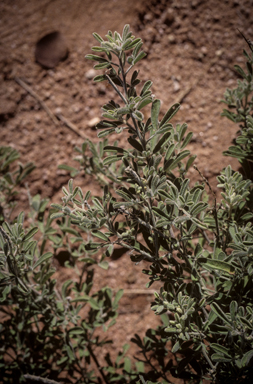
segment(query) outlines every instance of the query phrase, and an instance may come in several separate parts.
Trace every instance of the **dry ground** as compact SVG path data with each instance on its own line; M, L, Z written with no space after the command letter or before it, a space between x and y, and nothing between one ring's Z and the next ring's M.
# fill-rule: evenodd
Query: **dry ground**
M236 87L237 77L232 65L243 63L242 48L247 48L237 29L252 39L253 29L251 20L252 0L229 0L225 1L211 0L144 0L39 0L2 0L0 4L0 66L1 86L0 91L1 145L10 145L20 151L22 162L33 161L38 168L29 176L29 186L32 194L40 193L58 203L61 195L61 187L67 183L69 176L65 171L57 169L58 165L64 163L72 164L73 146L81 144L83 140L60 121L54 123L38 101L16 82L15 77L25 81L54 114L59 112L77 127L78 132L95 141L97 132L89 126L90 119L100 116L102 105L115 95L102 83L94 85L90 76L91 62L84 59L95 41L91 35L95 31L103 37L109 29L121 32L125 24L129 23L135 35L142 37L147 57L140 65L140 77L145 81L150 78L153 82L153 93L162 100L163 113L173 103L180 100L182 104L181 109L173 122L187 122L194 136L188 148L198 155L197 164L204 175L215 188L215 179L222 168L230 163L235 170L239 167L237 161L222 156L222 151L227 149L238 128L220 115L223 106L220 102L226 87ZM114 341L116 349L129 340L135 332L144 333L146 329L157 324L158 320L148 307L153 295L128 294L123 297L118 322L111 330L110 335ZM124 255L121 259L111 261L109 270L99 275L97 284L107 284L113 288L135 289L144 288L146 277L140 273L143 265L135 266L130 263L128 255ZM45 34L55 30L61 31L66 39L69 50L68 58L53 69L44 69L34 61L35 42ZM100 190L88 176L75 180L85 190L92 189L93 194L99 194ZM22 188L19 205L24 209L28 209L27 192ZM60 282L69 277L69 271L58 265L58 278ZM193 169L192 176L195 181L199 177Z

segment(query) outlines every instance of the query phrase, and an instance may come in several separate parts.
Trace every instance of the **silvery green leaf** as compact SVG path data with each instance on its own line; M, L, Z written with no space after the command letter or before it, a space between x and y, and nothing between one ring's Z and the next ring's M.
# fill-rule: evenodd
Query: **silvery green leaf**
M28 240L34 236L38 231L38 229L39 228L35 227L33 228L23 237L22 241L24 242Z
M140 93L140 96L143 96L149 89L152 85L153 84L152 81L148 80L149 81L146 81Z
M156 145L155 146L153 150L153 152L154 154L158 152L169 140L171 136L171 132L166 132L160 139Z
M89 54L85 56L86 59L94 61L97 61L101 63L108 63L108 60L100 56L95 55L91 54Z
M108 145L104 147L104 151L109 152L117 152L124 153L128 153L127 151L122 148L115 146Z
M192 131L191 133L190 131L185 138L182 144L181 145L181 149L185 148L191 140L193 135Z
M242 324L248 328L249 330L253 330L253 324L248 320L244 317L239 317L241 324Z
M179 137L179 141L183 141L182 140L187 129L187 125L188 124L184 123L180 126L179 124L179 131L178 129Z
M68 183L68 186L70 194L74 193L73 192L73 179L70 179Z
M125 51L128 50L135 48L136 45L140 42L141 42L141 38L137 38L133 40L131 38L131 42L128 43L124 48Z
M104 209L102 204L101 203L98 198L94 197L93 196L92 200L97 209L102 210Z
M137 151L142 152L143 150L143 148L141 144L135 139L131 137L130 138L129 136L128 141L132 147L136 149Z
M217 353L216 353L212 355L211 358L214 362L222 363L223 362L230 362L234 359L232 357L228 358L229 357L224 357L224 355Z
M92 51L97 52L104 52L106 53L108 49L108 48L111 49L111 46L109 47L104 43L106 42L102 42L103 46L99 47L100 46L95 46L91 48Z
M167 213L156 207L153 207L152 210L153 211L159 215L161 217L163 217L167 219L171 219L170 218Z
M103 42L103 40L101 36L97 33L94 32L92 35L93 35L95 39L99 42Z
M170 158L174 151L176 147L176 145L174 144L170 144L170 145L164 157L164 162L170 159Z
M194 155L190 157L187 162L185 168L185 169L187 172L189 168L190 168L197 156L198 155Z
M109 266L109 263L108 262L104 260L104 261L99 262L98 265L100 267L105 270L108 270Z
M175 103L166 113L162 119L160 123L160 128L164 127L162 126L164 125L177 113L180 107L180 104L179 103Z
M231 358L231 355L228 349L221 345L216 343L212 343L211 345L210 343L210 346L214 351L227 356L230 358Z
M61 293L62 293L62 297L65 298L67 294L67 290L69 286L73 284L73 281L74 280L70 279L68 280L63 283Z
M132 115L135 119L139 121L143 121L144 117L144 115L142 114L143 113L137 110L135 110L132 114Z
M161 102L159 99L157 99L153 101L151 109L151 121L154 131L156 131L158 129L159 125L159 121L158 119L160 110Z
M58 210L62 210L63 207L59 204L53 203L52 202L51 207L57 209Z
M245 79L247 80L247 76L245 72L243 70L239 65L234 65L235 70Z
M107 257L108 257L112 256L114 249L114 245L112 244L110 244L107 249L105 253Z
M207 204L202 202L199 202L197 203L191 208L190 213L191 215L195 216L197 215L204 210L207 206Z
M126 50L130 48L127 47L132 45L131 44L133 40L131 38L127 38L129 39L125 40L122 46L122 50Z
M33 266L33 270L43 263L47 261L51 258L52 258L53 254L50 252L45 253L44 255L40 256L36 263Z
M230 321L228 317L227 316L216 302L213 302L210 306L213 312L222 320L227 324L230 325L231 322Z
M107 79L106 75L98 75L94 77L93 81L96 82L101 82L105 80L107 80Z
M114 38L115 42L119 41L122 42L122 40L120 35L116 30L114 33Z
M145 57L146 55L146 53L142 51L134 58L134 59L132 63L134 65L139 61Z
M114 132L115 132L115 128L110 129L104 130L99 132L98 135L99 138L105 137L110 134Z
M173 162L170 167L172 169L174 169L178 163L190 154L190 151L189 150L185 150L183 151L177 155L176 159Z
M140 110L146 106L147 105L151 103L152 102L152 98L151 97L147 97L145 98L139 102L138 107L137 105L138 110Z
M182 332L176 328L168 327L167 326L164 330L165 332L174 334L175 333L176 334Z
M106 166L104 165L109 165L121 159L122 157L122 155L114 155L106 157L103 161L103 165Z
M251 349L251 350L245 353L241 360L241 363L242 367L247 367L251 366L249 365L253 357L253 349Z
M109 239L105 234L98 230L94 230L91 232L93 236L100 238L101 240L108 241Z
M116 192L117 194L127 201L131 201L132 200L130 196L125 192L121 190L117 189Z
M228 272L230 274L234 274L235 272L235 267L228 263L223 261L211 259L207 259L205 263L202 264L203 267L210 267L213 269L215 269L220 270L224 272Z
M122 38L123 41L126 41L126 39L129 33L130 28L129 24L126 24L123 29Z
M53 220L54 219L60 218L65 216L65 214L60 212L59 213L55 213L51 215L51 219Z
M84 335L85 333L85 332L84 328L83 328L79 326L75 326L75 327L70 328L68 332L68 334L72 337L76 335Z
M98 70L99 69L103 69L107 68L111 66L111 63L107 62L103 63L102 63L94 65L94 69Z
M90 297L89 299L89 303L92 308L96 310L100 310L100 307L98 303L95 299Z
M143 43L141 40L135 47L132 54L132 55L134 59L137 55L139 51L143 44Z

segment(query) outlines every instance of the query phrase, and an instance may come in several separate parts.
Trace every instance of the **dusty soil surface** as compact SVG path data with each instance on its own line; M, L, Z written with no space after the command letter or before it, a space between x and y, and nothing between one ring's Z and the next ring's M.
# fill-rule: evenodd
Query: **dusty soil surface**
M232 66L243 62L243 48L247 48L237 29L241 30L248 38L253 39L253 30L250 14L253 5L251 0L194 0L190 1L178 0L88 0L42 0L38 1L24 0L2 0L0 4L0 66L1 86L0 91L1 145L10 145L21 152L21 162L33 161L37 167L28 179L31 195L39 193L55 202L60 202L61 187L67 183L69 176L67 172L56 168L63 163L72 164L73 146L82 144L83 139L56 118L52 119L35 97L16 81L21 78L47 106L54 116L59 113L75 126L80 134L97 141L97 133L91 126L91 120L100 116L102 104L114 97L113 92L102 83L94 84L91 77L92 63L84 58L95 41L91 34L95 31L103 37L109 29L121 32L125 24L129 23L135 35L143 38L147 58L140 63L140 77L145 81L149 79L153 80L153 93L163 101L162 108L163 113L176 101L181 100L181 109L174 119L174 123L186 121L195 135L188 148L198 156L196 163L204 175L215 188L215 178L224 166L231 164L234 169L238 168L238 161L222 156L222 151L227 149L238 128L220 115L224 106L220 102L226 87L236 87L237 76ZM131 290L122 298L118 323L109 331L117 350L137 332L143 335L146 329L158 323L158 319L149 310L152 294L137 295L134 290L143 288L148 279L140 273L143 265L135 266L130 263L129 256L125 255L117 260L111 260L109 270L100 274L98 280L114 289L121 288ZM52 69L43 68L35 62L35 44L43 35L59 30L65 38L69 51L68 57ZM100 190L88 176L75 180L85 190L92 189L92 194L99 194ZM24 187L20 195L20 207L28 209L27 195ZM58 265L58 281L69 278L67 269ZM200 177L192 169L192 178L196 181Z

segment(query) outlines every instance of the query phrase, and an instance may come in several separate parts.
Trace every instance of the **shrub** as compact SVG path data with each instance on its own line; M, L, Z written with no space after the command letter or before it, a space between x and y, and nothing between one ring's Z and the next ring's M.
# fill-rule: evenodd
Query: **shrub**
M30 373L57 379L67 374L78 382L92 383L105 382L136 383L171 382L172 378L180 378L187 382L202 383L206 379L214 383L250 382L252 376L253 340L253 277L252 182L228 166L218 177L218 188L222 190L219 204L207 180L202 176L203 182L192 184L186 174L196 158L186 148L192 137L185 124L172 125L171 121L181 106L174 103L160 119L161 101L151 94L152 82L148 80L140 87L139 72L131 69L144 57L141 38L134 38L127 24L122 35L109 31L104 41L97 33L92 34L99 43L86 58L97 62L94 68L106 71L93 79L97 82L108 81L118 96L103 106L103 119L98 125L100 139L115 133L127 137L128 146L121 147L118 143L105 140L96 146L90 142L85 143L79 151L79 162L98 178L103 186L103 197L96 197L74 185L72 178L63 192L62 204L52 204L51 220L57 219L61 232L55 237L62 238L64 230L74 236L68 244L70 252L82 263L79 282L68 281L63 284L61 293L55 292L56 281L52 278L51 254L36 253L32 237L37 229L23 230L21 214L12 226L5 223L1 232L2 301L2 308L8 308L8 318L2 325L2 371L8 374L6 352L12 362L8 364L18 375ZM161 319L163 325L147 331L143 340L136 334L132 340L139 348L143 357L138 363L145 363L146 371L139 364L133 371L129 360L111 362L107 356L105 366L99 366L100 377L86 367L92 359L97 366L94 348L99 348L105 343L93 334L97 327L111 325L115 320L118 301L122 293L120 289L113 301L111 290L107 287L94 294L90 293L93 274L91 265L99 263L96 253L101 254L100 265L105 267L105 257L110 257L116 245L127 249L133 262L149 261L150 267L142 271L148 277L147 288L156 281L160 281L160 291L156 292L151 308ZM89 315L83 320L81 309L86 305L89 309ZM89 145L93 160L85 153ZM151 105L150 117L145 119L146 112ZM36 342L29 346L29 334ZM74 244L78 244L78 252L73 251ZM209 196L205 191L206 186L210 191ZM79 169L70 169L75 174Z
M252 114L253 98L253 72L252 68L253 60L253 56L252 43L245 39L248 43L250 48L250 55L244 49L243 53L246 58L246 72L238 65L234 65L235 69L243 80L238 80L238 86L234 89L227 89L225 93L223 102L227 104L229 109L230 110L224 109L222 115L225 116L236 123L240 123L240 129L238 132L239 136L234 141L234 145L229 147L229 149L223 153L226 156L231 156L238 159L242 166L245 177L253 179L253 169L252 165L253 159L253 118Z
M15 198L18 193L17 189L20 185L27 175L31 173L35 167L33 163L28 163L24 166L22 163L18 163L18 168L16 165L16 161L19 157L19 154L14 148L1 146L0 149L0 224L5 220L9 220L11 216L13 210L16 204ZM15 169L13 168L15 163Z

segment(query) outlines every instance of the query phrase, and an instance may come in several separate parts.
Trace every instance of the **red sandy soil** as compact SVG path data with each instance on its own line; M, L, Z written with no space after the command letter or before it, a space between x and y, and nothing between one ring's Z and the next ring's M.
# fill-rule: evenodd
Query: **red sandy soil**
M197 157L196 164L216 191L216 177L224 166L231 164L234 169L238 169L238 161L222 156L222 151L228 148L238 129L233 123L220 115L224 106L220 102L227 87L234 88L238 79L232 65L244 63L243 48L248 49L237 29L252 39L253 29L250 18L251 0L194 0L190 1L176 0L106 0L42 0L38 1L24 0L2 0L0 4L0 66L1 86L0 91L1 145L10 145L20 151L22 163L33 161L38 168L27 178L32 196L38 193L54 202L59 202L62 195L61 188L69 180L69 173L57 168L60 164L76 165L72 160L73 146L82 144L83 139L61 122L54 123L35 97L16 82L15 77L25 81L53 113L60 113L69 121L75 125L80 133L93 140L97 141L97 133L89 124L92 119L101 115L100 107L114 96L113 92L102 83L94 84L91 77L92 63L83 57L90 52L90 47L97 44L91 33L96 32L103 36L110 30L122 31L124 25L129 23L134 34L143 39L147 58L139 64L140 78L144 81L151 79L153 83L153 93L162 100L162 113L175 102L181 100L181 108L172 123L186 122L195 135L188 147ZM141 273L144 264L135 266L131 262L127 254L117 260L111 260L108 272L98 270L98 284L107 284L115 290L121 288L133 290L133 294L127 293L121 301L118 321L108 334L114 341L115 350L119 349L125 342L129 342L134 333L144 334L146 329L159 324L159 320L150 310L151 294L137 295L134 290L144 288L148 278ZM69 48L69 57L52 69L45 69L34 61L35 43L44 35L55 30L62 32ZM91 189L93 194L100 194L101 190L88 176L81 176L74 182L86 191ZM56 263L59 283L69 277L70 271ZM20 196L20 208L28 210L27 193L23 186ZM195 181L200 178L197 173L193 168L191 175ZM131 354L136 350L132 347Z

